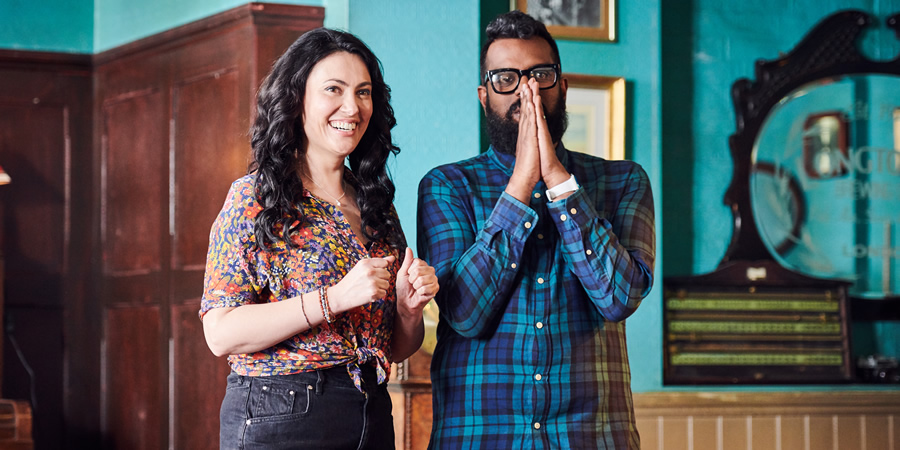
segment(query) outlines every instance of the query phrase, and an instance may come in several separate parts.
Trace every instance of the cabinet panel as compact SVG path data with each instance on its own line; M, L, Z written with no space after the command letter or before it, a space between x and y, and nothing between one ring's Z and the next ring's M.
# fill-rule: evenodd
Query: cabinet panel
M159 89L151 88L110 99L104 102L102 113L103 134L102 139L102 229L105 271L110 274L129 274L146 273L161 270L160 240L163 236L162 231L161 202L166 193L165 173L168 142L164 98Z
M170 407L172 416L174 443L176 448L191 449L214 448L218 446L219 422L219 411L226 387L225 378L230 372L225 357L217 358L203 345L197 344L204 342L202 323L198 317L200 299L198 298L191 302L172 307L172 343L171 348L173 365L171 381L173 385L174 402Z
M0 159L6 172L13 177L14 183L0 187L0 200L3 204L1 251L6 257L7 289L9 293L8 304L49 305L58 304L62 289L62 275L65 270L67 237L69 232L68 163L71 157L68 144L70 136L68 113L65 105L42 103L41 98L36 97L26 102L5 102L0 98Z
M173 93L174 148L172 157L175 162L174 189L174 230L175 248L173 256L173 266L178 268L204 270L210 228L221 207L231 182L246 172L249 159L249 143L246 129L239 117L239 79L237 69L227 68L188 81L175 86Z
M113 448L144 449L150 450L164 448L161 438L166 415L163 401L166 390L165 384L160 382L161 366L157 355L161 354L160 347L160 311L158 307L123 307L108 309L106 313L106 331L103 346L105 350L103 361L103 430Z

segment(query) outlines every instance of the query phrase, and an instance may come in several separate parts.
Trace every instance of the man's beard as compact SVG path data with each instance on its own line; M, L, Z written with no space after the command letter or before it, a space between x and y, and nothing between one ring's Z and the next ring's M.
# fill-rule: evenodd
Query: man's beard
M494 111L490 104L490 95L486 99L486 125L491 144L498 152L515 156L516 150L519 125L513 118L514 114L519 111L522 99L517 99L509 108L504 117ZM554 107L544 112L552 142L559 143L567 128L568 120L563 96L559 96Z

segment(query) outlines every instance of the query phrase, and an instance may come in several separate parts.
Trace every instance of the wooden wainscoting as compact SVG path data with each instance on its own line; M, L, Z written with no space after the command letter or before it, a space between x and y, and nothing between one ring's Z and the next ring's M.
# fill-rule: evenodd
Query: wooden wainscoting
M637 424L643 450L900 450L900 390L889 391L791 392L740 392L656 393L633 394ZM392 390L397 450L426 449L431 427L431 400L428 386L423 384L401 390L395 386Z
M756 393L752 392L732 393L647 393L634 395L634 404L643 450L893 450L900 449L900 391L890 391L869 391Z

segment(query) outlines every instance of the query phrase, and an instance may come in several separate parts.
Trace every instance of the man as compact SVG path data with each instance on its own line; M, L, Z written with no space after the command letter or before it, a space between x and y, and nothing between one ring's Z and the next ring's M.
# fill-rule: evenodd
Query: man
M557 46L543 24L516 10L496 18L489 26L481 58L483 84L477 89L487 120L492 148L478 157L432 169L420 183L418 218L419 251L435 268L442 288L436 298L440 311L437 345L432 362L434 424L430 442L433 448L640 448L634 421L624 323L651 289L655 249L654 212L649 182L643 170L631 161L609 161L565 150L561 141L566 125L565 101L567 82L561 78Z

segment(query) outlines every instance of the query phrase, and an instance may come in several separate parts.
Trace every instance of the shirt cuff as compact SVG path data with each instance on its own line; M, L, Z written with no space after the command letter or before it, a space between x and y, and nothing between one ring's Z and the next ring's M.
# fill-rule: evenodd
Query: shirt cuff
M528 206L522 203L504 191L501 195L490 216L488 222L500 229L507 231L513 239L526 241L528 237L537 224L538 216L536 212Z
M565 242L569 243L581 240L581 230L585 230L589 229L591 222L596 218L602 218L602 212L597 211L588 199L584 188L580 188L566 198L555 202L548 202L547 205L551 216Z

